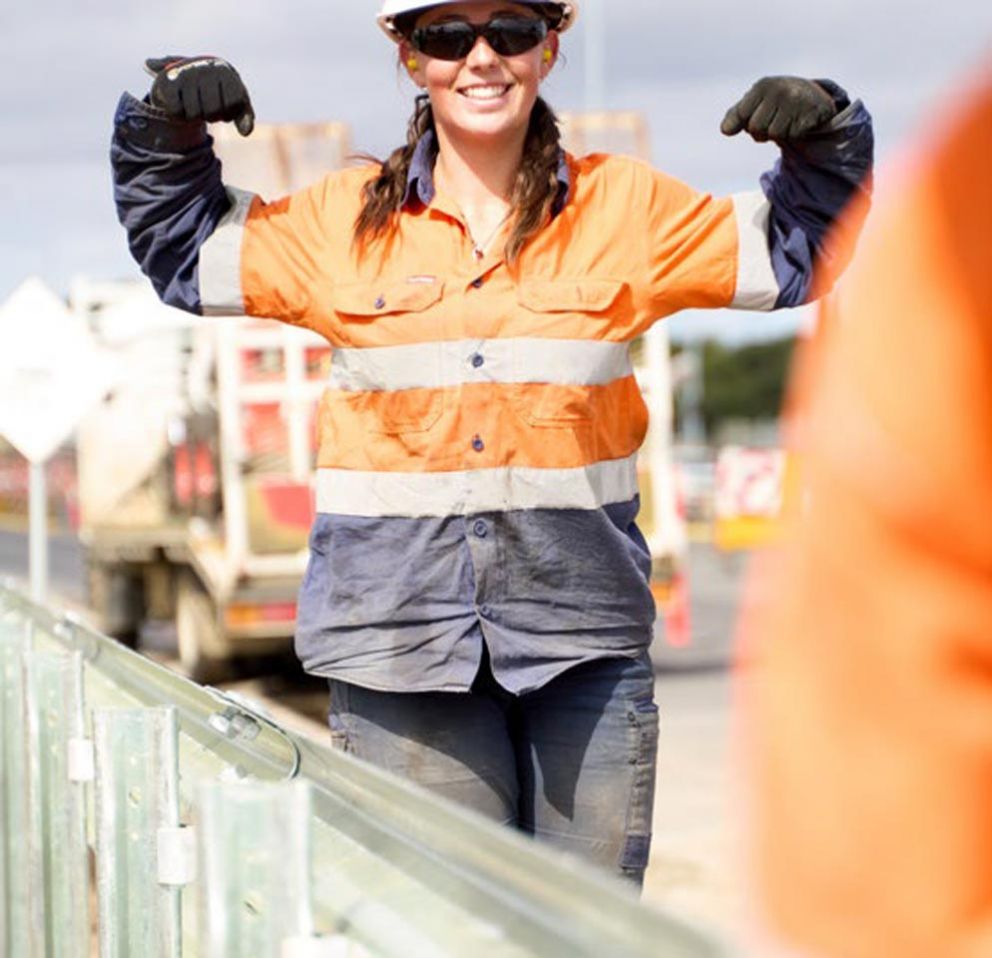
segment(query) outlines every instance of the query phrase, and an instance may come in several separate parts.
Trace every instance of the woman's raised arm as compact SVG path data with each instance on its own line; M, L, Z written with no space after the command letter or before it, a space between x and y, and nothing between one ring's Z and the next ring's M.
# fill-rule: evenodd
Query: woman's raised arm
M206 122L232 121L242 135L249 135L254 127L254 113L247 89L233 65L217 57L167 57L145 61L154 79L149 95L143 101L125 92L116 109L111 155L118 217L127 230L130 251L165 303L193 313L205 315L260 315L306 325L323 231L314 188L268 205L257 196L225 185ZM243 255L250 242L251 255Z

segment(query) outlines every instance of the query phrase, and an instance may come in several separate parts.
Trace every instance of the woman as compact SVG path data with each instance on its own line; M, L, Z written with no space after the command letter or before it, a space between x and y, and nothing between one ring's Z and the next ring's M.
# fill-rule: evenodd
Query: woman
M637 526L636 453L646 430L646 412L633 376L627 347L659 318L686 307L782 308L807 299L814 261L829 262L822 236L849 197L863 188L872 157L868 114L833 84L786 78L763 79L725 117L723 131L779 140L784 160L764 181L765 192L715 201L634 160L601 156L577 159L561 152L554 115L537 93L558 59L559 37L575 21L576 3L388 1L379 17L412 81L422 90L406 144L381 164L338 172L289 199L269 204L223 185L202 120L231 120L247 135L254 121L249 95L231 65L209 56L148 61L156 76L148 102L125 95L118 108L113 152L117 203L134 254L166 302L199 313L264 315L317 330L334 345L333 374L320 409L316 517L299 605L297 649L307 670L331 680L331 731L344 748L507 823L641 881L649 853L658 723L648 651L654 615L648 550Z

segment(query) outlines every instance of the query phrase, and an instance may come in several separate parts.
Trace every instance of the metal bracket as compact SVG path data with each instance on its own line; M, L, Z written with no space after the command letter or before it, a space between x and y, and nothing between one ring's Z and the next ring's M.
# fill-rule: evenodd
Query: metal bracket
M302 760L298 746L284 728L271 718L232 696L213 687L208 687L206 691L227 705L224 709L210 715L208 722L211 728L229 740L243 739L251 741L258 737L264 724L285 739L293 750L293 766L283 779L287 781L292 780L298 776Z
M222 711L211 714L208 720L210 727L226 738L231 739L244 738L250 742L259 736L261 729L259 723L253 716L235 706L231 705Z
M56 623L53 630L57 638L64 642L72 649L80 652L87 663L93 663L99 656L100 648L98 639L79 614L72 612L66 612L62 616L60 621Z

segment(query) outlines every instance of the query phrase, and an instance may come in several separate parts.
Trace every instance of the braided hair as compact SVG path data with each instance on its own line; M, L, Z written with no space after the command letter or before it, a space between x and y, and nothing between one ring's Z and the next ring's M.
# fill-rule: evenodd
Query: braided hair
M525 139L523 157L512 188L510 202L513 211L512 230L506 249L507 260L514 264L528 240L538 232L547 220L558 192L558 171L560 160L560 134L557 117L545 101L538 97L532 111ZM373 240L386 237L395 229L406 191L409 171L417 144L426 133L434 130L433 113L428 96L417 96L414 112L408 126L406 145L394 150L382 164L379 174L366 184L363 191L363 206L354 225L354 243L360 247Z

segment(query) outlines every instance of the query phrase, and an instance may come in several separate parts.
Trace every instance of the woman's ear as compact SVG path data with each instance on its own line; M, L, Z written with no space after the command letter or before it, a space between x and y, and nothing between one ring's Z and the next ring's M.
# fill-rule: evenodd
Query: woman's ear
M399 58L402 67L416 85L422 88L425 86L421 71L421 65L417 53L408 41L404 40L399 45Z
M559 35L555 30L548 33L543 45L541 72L541 80L545 79L550 73L556 64L560 47L560 40Z

